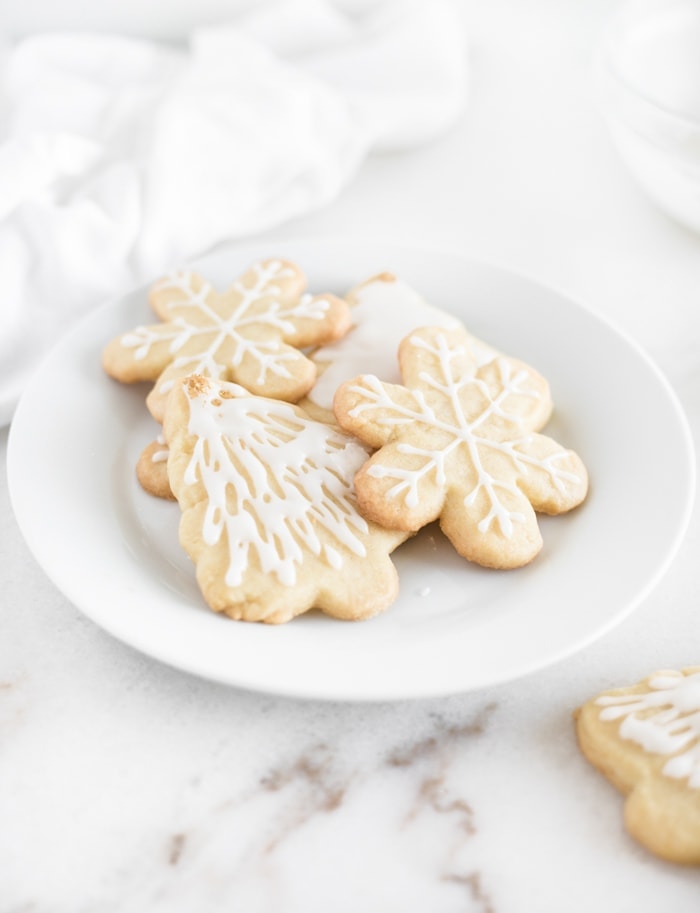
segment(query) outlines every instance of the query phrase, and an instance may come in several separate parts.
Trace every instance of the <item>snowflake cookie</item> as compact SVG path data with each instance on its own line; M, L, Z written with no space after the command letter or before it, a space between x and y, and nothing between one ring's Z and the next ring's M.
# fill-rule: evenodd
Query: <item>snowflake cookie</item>
M607 692L587 702L575 713L578 740L583 754L597 768L627 797L624 809L625 824L631 835L658 856L674 862L700 865L700 666L679 671L659 671L637 685Z
M270 259L256 263L224 292L218 292L202 277L190 271L179 272L158 282L151 291L149 298L151 305L162 322L156 325L140 326L110 342L103 353L103 365L108 374L123 382L155 381L146 403L155 419L162 422L167 396L177 379L192 373L237 382L253 393L295 402L309 390L316 377L316 367L298 349L330 342L345 333L350 326L349 309L345 302L331 295L314 296L304 293L305 279L300 269L289 261Z
M455 317L427 303L420 294L407 283L386 271L354 287L345 297L350 307L351 328L343 338L316 349L310 356L318 368L318 378L300 405L314 417L326 421L334 422L333 397L340 384L360 374L370 373L389 383L400 383L396 353L402 338L416 327L432 325L453 329L461 328L461 324ZM496 351L475 337L469 336L470 346L475 358L475 367L494 359Z
M482 565L499 568L519 567L533 559L543 546L535 511L556 515L581 503L587 492L587 472L578 456L537 431L552 411L547 381L524 363L501 355L477 369L465 331L423 326L408 335L399 346L399 360L404 386L382 383L373 375L362 375L340 386L333 407L340 426L374 448L379 448L354 479L359 504L364 516L386 527L414 532L439 517L442 528L461 556Z
M368 455L357 441L329 425L312 420L304 411L286 402L251 395L241 386L193 375L177 383L167 405L164 432L170 448L168 475L181 509L180 541L196 565L197 578L206 602L216 611L244 621L285 622L314 607L342 619L366 619L384 610L398 595L398 578L389 554L407 537L407 533L385 530L366 520L358 511L351 480Z

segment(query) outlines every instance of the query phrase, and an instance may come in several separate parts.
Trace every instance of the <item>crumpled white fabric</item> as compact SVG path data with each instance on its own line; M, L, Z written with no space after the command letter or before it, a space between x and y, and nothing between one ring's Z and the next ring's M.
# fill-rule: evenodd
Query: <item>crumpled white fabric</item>
M186 49L105 34L46 34L29 37L11 48L0 62L0 322L0 420L8 421L19 393L37 358L82 311L150 280L221 242L254 234L329 203L351 179L368 153L375 149L404 149L430 140L457 121L465 105L468 69L463 23L450 0L380 0L356 15L346 14L327 0L293 0L260 5L226 25L195 30Z

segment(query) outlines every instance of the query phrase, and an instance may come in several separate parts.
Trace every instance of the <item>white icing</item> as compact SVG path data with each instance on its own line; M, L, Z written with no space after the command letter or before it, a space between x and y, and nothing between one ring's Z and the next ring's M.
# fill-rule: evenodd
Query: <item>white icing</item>
M187 485L202 480L208 500L202 531L205 543L215 546L226 534L229 562L225 579L228 586L240 585L252 554L256 555L263 573L272 574L284 585L294 585L298 567L303 563L305 549L338 570L344 562L339 546L362 558L367 554L362 539L369 527L357 510L352 480L368 454L354 439L324 424L300 416L286 403L250 396L242 387L232 384L202 384L203 389L190 403L189 431L197 440L184 477ZM233 397L220 397L221 389Z
M391 280L386 278L374 279L358 289L355 294L357 303L351 308L352 326L348 334L341 340L323 347L314 352L313 360L326 366L308 395L310 401L323 408L331 410L335 392L340 384L360 374L373 374L390 383L401 383L396 352L401 340L418 327L431 325L452 329L462 326L454 317L426 303L422 297L406 283L397 279ZM478 364L492 360L495 351L473 338L473 348Z
M514 373L510 362L501 356L493 360L499 372L500 390L494 398L486 384L471 373L461 374L453 366L454 359L464 354L464 346L449 347L445 335L438 333L432 343L417 335L411 337L411 346L429 351L436 357L437 370L435 375L425 371L420 374L421 388L409 390L413 404L395 402L389 390L375 376L362 376L362 386L353 386L351 390L362 395L363 399L349 414L354 417L366 412L375 413L373 419L380 427L420 424L444 433L445 444L438 449L425 448L404 442L397 444L398 452L421 457L424 461L418 469L374 464L368 471L374 478L387 478L397 481L385 494L390 498L402 497L407 507L414 507L419 503L421 480L433 473L437 485L446 485L446 460L458 447L465 450L477 473L476 485L463 501L467 507L473 505L480 494L485 494L490 509L477 526L485 534L495 522L506 539L513 535L514 523L523 522L523 515L506 507L499 496L499 490L519 496L520 491L515 481L509 482L490 474L483 463L482 452L496 452L504 456L522 474L533 466L545 472L556 489L563 492L567 482L576 484L581 480L573 473L560 469L556 464L570 453L561 449L542 459L527 453L527 446L533 439L532 435L521 433L525 417L508 411L508 397L515 396L541 400L541 394L527 385L528 373L524 368ZM499 440L488 437L488 423L494 416L510 425L515 438ZM483 407L470 414L465 411L464 390L477 387ZM448 407L448 419L439 416L445 403Z
M684 676L681 672L672 671L657 674L648 681L649 691L623 695L604 695L595 702L605 708L599 713L602 720L622 720L619 730L621 738L630 740L652 754L675 755L663 767L663 774L675 779L687 779L690 788L700 788L700 672Z
M196 290L193 275L189 270L175 273L158 283L157 290L173 289L181 294L167 307L179 311L170 323L169 328L141 326L121 337L122 346L134 349L133 357L136 361L145 358L154 344L169 340L169 353L175 356L171 365L181 373L199 373L212 378L222 377L226 368L221 362L218 351L227 340L232 340L234 344L229 366L237 369L246 355L251 356L259 366L258 384L263 384L269 374L287 378L291 377L286 363L304 358L300 352L282 345L278 339L258 340L249 337L249 327L264 325L275 330L281 338L295 331L294 319L323 320L329 309L329 301L304 293L294 305L282 307L279 298L281 291L274 281L292 276L294 272L279 261L253 263L254 283L247 289L239 279L226 293L233 303L228 316L222 317L211 304L212 286L206 283ZM201 350L191 354L176 355L190 342L201 338ZM165 379L158 386L159 393L165 394L173 388L173 379ZM198 316L194 323L183 312L189 310ZM263 298L266 302L263 309L256 307Z
M157 444L161 445L159 449L153 451L151 459L153 463L167 462L169 455L169 450L163 434L159 434L156 439Z

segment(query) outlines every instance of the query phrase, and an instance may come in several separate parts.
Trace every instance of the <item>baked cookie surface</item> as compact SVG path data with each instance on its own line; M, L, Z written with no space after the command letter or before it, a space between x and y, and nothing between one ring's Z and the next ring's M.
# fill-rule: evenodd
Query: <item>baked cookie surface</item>
M657 672L636 685L606 692L586 702L575 714L578 741L584 756L625 795L624 820L628 832L656 855L673 862L700 865L700 667Z
M147 492L153 496L168 500L174 500L167 473L167 462L169 454L169 449L164 437L161 433L157 438L145 447L139 457L136 467L136 474L141 487Z
M310 356L318 368L317 380L301 404L314 417L325 421L334 422L333 397L340 384L360 374L371 373L390 383L399 383L401 379L397 359L398 346L405 335L420 326L430 325L456 329L462 326L459 320L449 313L431 305L410 285L391 273L385 272L372 277L353 288L345 297L350 308L351 328L342 338L314 350ZM468 336L477 366L491 360L497 354L495 350L475 337Z
M243 387L194 375L177 383L169 400L163 429L170 446L167 474L181 509L180 542L195 563L198 582L208 606L235 619L281 623L313 608L342 619L367 619L385 609L398 595L398 578L389 555L408 535L382 529L360 515L351 480L368 455L357 441L285 402L250 395Z
M240 383L253 393L291 401L299 400L311 388L316 376L316 367L300 350L336 339L348 330L350 323L347 303L332 295L313 296L304 292L306 281L300 268L288 261L271 259L255 263L224 292L219 292L206 280L194 272L182 271L165 278L153 286L148 299L162 323L137 327L111 341L103 351L103 366L109 375L122 382L154 381L155 385L147 397L147 406L156 420L162 422L166 399L176 380L192 373Z
M522 362L501 355L478 368L465 331L425 326L410 333L400 345L399 358L404 385L383 384L374 375L363 375L340 386L333 405L339 425L378 450L354 478L359 503L364 515L385 527L414 531L439 518L442 529L462 556L481 565L498 568L518 567L532 560L543 546L535 511L554 515L574 508L586 497L588 476L579 456L537 431L548 420L552 406L548 385L544 378Z

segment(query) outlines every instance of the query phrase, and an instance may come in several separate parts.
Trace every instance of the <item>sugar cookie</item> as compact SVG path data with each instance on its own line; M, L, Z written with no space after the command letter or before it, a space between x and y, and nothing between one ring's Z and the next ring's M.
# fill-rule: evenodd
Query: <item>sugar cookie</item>
M655 854L673 862L700 865L700 666L677 671L659 671L636 685L606 692L583 705L575 714L578 740L583 754L597 768L625 795L624 820L629 833Z
M352 289L345 297L350 307L351 329L341 339L322 346L310 354L318 369L317 381L300 404L313 417L329 422L334 421L333 397L340 384L360 374L372 374L389 383L399 383L400 378L396 354L402 338L418 326L431 325L454 329L462 325L454 316L427 303L419 293L407 283L386 271L371 278ZM471 334L469 340L477 367L493 359L498 352Z
M395 599L398 591L397 574L389 555L408 534L383 529L362 517L357 508L351 480L368 455L365 449L351 437L326 424L315 421L292 404L251 395L241 386L193 375L177 383L168 402L163 431L169 443L168 475L181 509L180 542L196 565L197 579L208 606L235 619L282 623L314 607L340 619L365 619L379 613Z
M174 500L167 473L167 464L169 449L163 435L159 434L157 438L146 446L138 459L136 469L137 478L143 489L153 496L170 500Z
M404 385L383 384L373 375L363 375L340 386L333 403L338 424L373 448L379 448L354 479L362 514L382 526L414 532L439 517L442 529L462 556L479 564L497 568L513 568L531 561L543 546L535 511L557 514L577 506L587 493L587 474L580 457L532 429L541 428L552 410L548 383L528 365L502 355L477 369L464 331L425 326L408 335L400 345L399 358Z
M162 421L166 398L176 379L194 373L238 382L251 392L291 401L297 401L311 388L316 376L315 366L299 349L333 341L348 330L350 323L348 303L332 295L313 296L304 293L305 279L300 269L289 261L269 259L256 263L224 292L219 294L203 277L189 271L179 272L158 282L151 291L150 302L162 322L155 325L141 326L112 340L103 351L103 365L108 374L122 382L155 381L146 401L155 420Z

